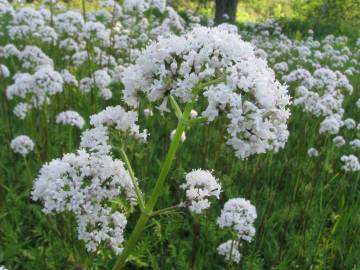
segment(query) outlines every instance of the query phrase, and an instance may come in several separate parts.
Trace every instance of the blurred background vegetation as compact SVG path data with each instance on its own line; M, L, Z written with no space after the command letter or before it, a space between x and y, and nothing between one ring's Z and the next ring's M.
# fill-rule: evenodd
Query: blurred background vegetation
M293 38L299 38L310 29L314 30L316 36L320 38L329 34L340 35L346 35L355 40L360 36L360 0L167 0L168 4L174 6L179 12L191 9L202 15L208 19L214 19L217 7L221 5L227 5L229 9L236 7L234 22L231 17L228 21L232 23L241 24L248 22L260 22L268 19L273 18L279 21L285 33ZM82 0L61 0L67 7L81 9ZM87 9L96 9L99 0L86 0ZM31 0L24 0L31 3L37 2L41 3L43 1ZM228 15L235 12L232 10L228 10ZM124 0L116 0L121 2Z
M175 6L180 10L188 8L196 10L200 13L210 18L214 17L215 11L215 2L222 2L233 1L237 2L236 23L242 24L249 21L254 22L263 21L270 18L274 18L280 21L284 27L286 32L290 34L296 34L305 32L310 28L314 30L316 35L321 36L329 34L345 34L356 39L360 34L360 0L168 0L171 4Z

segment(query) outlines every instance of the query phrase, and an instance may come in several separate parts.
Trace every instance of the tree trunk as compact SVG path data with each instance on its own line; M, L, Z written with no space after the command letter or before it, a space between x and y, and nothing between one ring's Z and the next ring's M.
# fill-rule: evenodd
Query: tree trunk
M229 23L234 23L236 18L236 12L237 8L238 0L215 0L215 23L218 24L226 22Z

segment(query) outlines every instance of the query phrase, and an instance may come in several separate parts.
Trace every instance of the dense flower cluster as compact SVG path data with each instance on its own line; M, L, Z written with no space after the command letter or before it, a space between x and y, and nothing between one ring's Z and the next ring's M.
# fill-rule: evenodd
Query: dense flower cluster
M360 165L359 161L357 157L353 155L351 155L345 156L345 155L341 157L341 161L345 164L342 167L342 169L349 172L353 172L360 171Z
M111 149L111 147L108 143L109 137L108 132L108 128L103 126L99 126L99 127L92 128L84 131L81 136L80 148L83 148L90 152L94 152L100 154L100 155L109 153Z
M239 248L240 242L236 240L229 240L219 245L217 249L219 254L220 255L224 256L226 261L230 262L231 261L236 262L234 263L239 263L241 259L241 254L239 250Z
M14 83L7 88L6 92L7 98L11 100L17 97L23 100L23 102L18 103L14 110L14 112L19 118L23 119L26 117L26 113L32 108L37 108L49 102L48 98L54 95L63 91L63 80L61 76L58 72L54 71L51 66L45 65L47 66L42 66L32 75L28 73L17 73L14 77Z
M138 114L134 111L130 111L126 112L120 105L113 107L108 107L102 111L97 114L90 116L90 124L94 126L94 127L105 126L111 127L112 125L117 130L124 132L128 132L135 137L145 142L147 138L147 131L140 132L140 128L136 123L138 119Z
M0 17L6 16L7 25L3 34L15 43L0 46L0 58L15 60L20 62L22 70L17 70L12 79L14 82L7 90L8 99L12 99L16 96L22 98L21 102L17 102L14 112L19 118L24 119L31 108L38 108L45 102L49 103L52 95L63 91L63 83L73 85L85 95L91 92L92 97L97 90L101 97L108 101L113 95L110 85L118 76L117 71L127 64L130 59L134 60L139 54L140 50L151 39L155 39L159 36L174 32L181 33L186 29L185 22L174 9L166 5L166 1L141 0L133 1L126 1L121 4L111 0L99 2L102 9L85 13L85 19L79 11L64 11L60 4L53 3L52 10L42 6L38 9L30 7L13 8L6 0L1 0L0 5L1 9ZM41 49L43 44L48 47L50 43L52 48L60 50L62 56L67 62L65 69L59 73L55 70L54 61ZM90 62L97 64L87 72L80 72L82 77L78 76L75 67L79 69ZM0 76L8 78L10 74L6 66L1 64ZM17 48L14 44L19 44L21 40L36 44ZM145 11L155 9L162 15L149 13L144 16ZM112 54L108 54L109 48L113 48Z
M340 147L346 144L346 143L345 139L341 136L337 136L333 138L333 143L338 147Z
M220 216L218 217L217 222L220 228L228 228L232 230L236 235L236 239L229 240L218 247L218 253L223 256L224 256L226 261L233 261L239 263L241 258L240 249L240 241L243 240L251 242L255 235L255 231L254 222L257 216L256 210L254 206L247 200L242 198L233 198L226 202Z
M351 109L360 105L359 99L355 105L345 103L346 97L354 93L353 88L348 77L355 77L360 74L359 47L355 47L353 51L347 47L348 41L347 37L330 35L321 40L315 40L313 31L309 31L308 36L301 40L293 40L283 34L280 26L273 19L260 24L249 24L241 33L243 38L250 41L255 47L255 53L265 58L276 71L280 81L287 83L294 92L294 106L300 107L304 112L309 113L321 120L319 133L327 136L327 134L334 135L333 142L337 148L345 146L347 141L356 141L357 137L356 132L341 133L345 130L354 130L358 125L358 117L344 119L344 115L349 115ZM340 148L339 156L344 155L343 151L349 148ZM353 142L352 151L357 150Z
M111 208L111 202L120 196L124 196L129 203L133 204L136 200L132 181L128 172L124 167L123 162L112 157L109 141L109 130L112 126L116 130L142 140L146 139L146 131L140 134L137 122L137 113L132 111L127 112L120 106L108 107L104 110L90 117L90 124L94 127L82 133L79 151L75 153L65 155L60 159L56 159L43 166L33 188L32 199L43 201L45 213L54 213L71 212L76 216L78 227L78 238L84 241L87 249L94 252L102 242L108 243L117 254L122 252L121 244L124 240L123 235L127 220L124 214ZM56 122L83 127L84 121L80 115L72 111L67 111L59 114Z
M66 154L60 159L56 159L46 164L42 167L33 187L32 196L34 201L40 200L44 205L43 211L48 214L53 212L56 213L69 212L75 214L78 225L78 237L85 242L86 248L90 251L95 251L98 245L103 242L107 242L112 247L117 254L122 251L121 245L124 239L123 234L127 221L125 215L117 211L111 209L111 200L115 200L118 196L122 195L130 202L134 202L134 192L132 183L129 174L120 160L115 160L109 155L97 155L89 153L83 150L79 150L76 154Z
M10 144L11 149L16 153L17 153L23 156L24 157L30 153L32 151L33 151L35 145L34 143L28 136L24 135L20 135L13 139Z
M138 58L135 64L127 68L122 75L122 81L125 87L124 92L124 98L127 103L134 107L138 105L140 92L144 92L149 101L162 103L158 108L166 112L167 95L171 94L183 102L189 102L192 98L192 90L202 83L208 82L215 76L224 77L224 81L202 89L201 95L207 99L209 105L201 114L211 122L220 114L225 114L229 121L227 130L230 136L228 142L234 149L238 157L245 158L253 154L266 152L268 150L277 150L285 145L288 135L286 122L289 116L286 106L290 103L286 88L276 81L274 73L267 65L265 61L256 57L251 45L241 40L237 34L220 27L215 28L197 27L190 32L182 36L171 36L167 38L159 38L159 42L154 42L147 47ZM227 44L232 44L231 48Z
M309 148L307 152L308 156L311 157L315 157L319 156L319 153L317 149L313 148Z
M10 72L9 70L5 65L1 64L0 65L0 76L4 78L8 78L10 76Z
M60 113L59 113L56 118L56 123L59 123L65 125L75 126L81 129L84 126L85 122L84 120L78 112L74 111L65 111Z
M180 187L186 191L186 196L190 211L199 214L204 210L210 207L209 198L213 196L219 199L221 187L217 179L213 176L211 172L204 170L198 169L187 173L185 177L186 183L182 184Z
M237 238L250 242L251 242L255 234L255 228L253 224L257 216L256 210L254 206L247 200L240 198L233 198L226 202L220 216L217 220L218 225L222 228L232 228L237 234Z

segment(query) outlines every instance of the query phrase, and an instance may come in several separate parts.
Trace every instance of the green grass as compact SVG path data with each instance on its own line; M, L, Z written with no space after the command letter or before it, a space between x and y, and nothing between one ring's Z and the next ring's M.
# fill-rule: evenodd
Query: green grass
M192 241L197 238L198 244L195 269L222 269L223 261L217 254L214 244L226 239L226 235L214 224L223 204L229 198L239 196L250 199L257 209L258 217L256 222L257 234L254 243L244 246L243 269L340 269L358 269L360 221L359 174L346 174L340 170L338 159L340 154L328 139L321 139L318 135L318 121L298 110L293 110L290 125L290 137L285 149L276 154L264 154L241 161L235 158L231 150L224 143L221 121L209 126L190 131L187 135L188 139L180 148L174 168L168 181L168 187L158 206L160 208L179 202L181 197L179 185L183 180L184 172L194 168L214 169L216 175L222 182L224 189L220 202L200 218L200 234L194 237L192 225L195 217L182 214L161 217L150 222L144 240L138 244L130 268L137 266L154 269L188 269L192 251ZM41 206L30 201L29 196L32 181L43 161L35 153L28 158L30 173L26 170L24 161L18 156L14 156L8 148L9 135L5 116L0 118L2 143L1 149L1 236L0 260L16 269L75 269L73 245L74 235L66 236L61 218L47 217L41 212ZM134 169L144 190L151 190L169 142L168 135L175 126L175 119L158 118L158 120L146 120L152 138L142 153L137 145L131 155ZM52 120L49 125L49 152L46 161L67 152L68 130L54 125ZM42 131L33 123L19 121L10 115L12 134L31 134L42 152ZM91 255L92 269L107 269L105 265L110 265L112 258L107 254ZM76 95L71 107L80 111L84 117L91 113L83 109L84 100ZM323 152L319 158L308 158L306 152L311 145L316 145ZM53 120L57 108L68 107L70 100L65 99L48 111L48 117ZM78 142L78 131L72 137L75 146ZM359 80L355 85L355 93L359 93ZM9 112L2 106L2 115L6 116ZM135 220L130 219L128 228L133 227ZM36 113L34 122L38 123L40 113ZM132 218L136 217L138 213L133 213Z

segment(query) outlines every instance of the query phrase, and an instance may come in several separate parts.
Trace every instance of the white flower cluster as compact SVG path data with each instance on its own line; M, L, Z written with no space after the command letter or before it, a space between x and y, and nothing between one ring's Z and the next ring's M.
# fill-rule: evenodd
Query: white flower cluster
M81 129L82 129L85 123L84 119L82 117L78 112L74 111L65 111L60 113L59 113L56 118L56 123L66 125L75 126Z
M137 112L132 111L126 112L120 105L113 107L108 107L102 111L97 114L92 115L90 118L90 124L94 127L84 131L81 136L80 148L92 153L100 155L106 155L110 153L111 147L109 143L109 128L113 127L116 130L121 132L125 135L129 135L135 138L141 142L146 141L147 137L147 131L140 132L140 127L136 123L138 120L138 116Z
M355 149L360 149L360 139L355 139L351 141L349 142L351 143L349 143L352 148Z
M241 258L241 254L239 250L240 242L236 240L229 240L223 243L218 246L217 250L219 254L220 255L224 256L226 261L230 262L232 261L236 263L240 263Z
M127 221L125 215L117 211L113 211L111 207L111 201L122 195L130 202L134 202L134 192L132 183L128 172L124 167L123 162L119 160L115 160L109 155L97 155L89 153L83 150L79 150L76 154L66 154L60 159L53 160L42 167L33 187L32 194L33 200L40 201L45 205L43 210L46 214L68 212L75 214L78 224L78 238L84 241L87 249L94 252L100 243L106 242L113 248L116 253L121 253L122 250L121 245L124 239L123 234Z
M28 73L17 73L14 77L14 83L7 88L6 92L7 98L11 100L15 97L20 98L25 101L18 103L17 107L15 107L14 112L19 118L23 119L26 117L26 113L32 108L38 108L44 104L45 102L49 103L49 97L54 95L63 91L63 80L60 74L56 71L50 66L42 66L32 75Z
M359 161L357 157L353 155L349 155L347 156L345 155L341 157L341 161L345 164L342 167L343 170L349 172L355 172L360 171L360 165Z
M98 153L98 154L102 155L110 153L111 147L108 143L109 138L108 133L108 128L104 126L100 126L98 127L93 128L83 131L81 137L80 148L83 148L90 152Z
M251 243L256 231L254 226L254 222L257 217L256 209L248 200L241 198L233 198L226 202L220 216L218 217L217 222L220 228L228 228L232 230L237 234L236 239L230 240L222 244L218 248L218 253L223 256L224 256L226 261L233 261L239 264L241 257L241 255L239 250L241 242L239 241L244 240Z
M48 57L41 49L35 46L26 46L23 50L14 55L15 56L20 60L24 69L33 69L35 70L42 66L53 66L53 60Z
M345 90L352 94L352 87L346 77L338 71L334 72L332 70L325 68L317 68L312 76L307 70L299 69L293 71L283 79L289 83L296 82L301 84L297 91L297 97L294 101L295 105L303 106L304 110L312 113L317 116L328 116L334 114L338 114L342 115L343 111L342 105L344 98L344 96L341 91Z
M138 113L134 111L130 111L126 112L120 105L113 107L108 107L102 111L97 114L90 116L90 124L94 126L94 127L105 126L109 127L114 126L115 129L124 132L128 132L136 138L145 142L147 138L147 131L140 132L140 128L136 123L138 119Z
M289 97L286 88L276 81L274 73L267 65L265 61L256 57L251 45L241 40L238 35L221 28L196 27L190 32L182 36L171 36L167 38L159 38L159 42L154 42L147 47L138 58L135 64L127 68L123 73L122 81L125 87L124 92L124 99L131 106L137 106L139 92L144 92L150 102L163 102L159 107L166 111L167 95L171 94L176 97L182 102L189 102L192 98L192 89L201 83L206 82L215 77L225 76L224 82L201 89L202 95L208 100L208 107L201 114L211 122L220 114L225 114L229 122L227 130L230 136L228 142L234 149L238 157L245 158L253 154L265 152L269 150L277 150L285 145L288 135L286 122L290 114L286 107L289 103Z
M166 0L125 0L123 4L124 9L127 10L131 11L135 10L141 13L151 8L156 8L160 10L162 12L164 12L166 7Z
M33 93L34 99L30 94L25 97L30 100L15 104L14 113L23 120L31 108L38 107L46 101L50 101L50 92L54 93L51 88L41 91L30 85L34 79L32 74L45 66L50 66L54 71L54 61L42 51L43 47L48 48L50 43L55 50L60 50L67 66L62 66L66 71L61 73L62 82L74 86L84 93L89 93L93 87L97 88L104 99L109 100L113 94L109 86L116 74L114 68L120 65L127 64L131 59L135 59L144 45L151 39L155 39L159 36L174 32L180 33L185 30L185 22L174 9L166 5L166 1L160 0L148 0L126 1L121 4L114 1L103 1L99 4L103 9L85 13L86 21L79 11L63 11L59 5L52 5L50 10L43 6L38 9L28 7L14 8L5 0L0 1L0 24L6 20L5 30L0 36L6 35L17 44L26 44L21 51L12 44L6 44L4 47L0 46L0 58L10 58L20 63L22 69L18 69L12 78L15 82L12 88L21 88L17 90L10 88L9 96L13 96L22 91L22 81L29 86L26 92ZM89 64L97 67L89 72L77 72L81 65ZM5 65L1 65L1 76L7 77L11 75ZM149 13L143 14L150 9L157 9L162 15ZM80 82L69 71L82 74L83 78L79 78ZM54 82L60 82L58 76L54 76ZM56 1L47 1L53 3Z
M9 70L5 65L1 64L0 65L0 77L7 78L10 76L10 72Z
M309 148L307 152L308 156L311 157L315 157L319 156L319 153L317 149L313 148Z
M116 200L120 196L124 196L129 203L134 204L136 200L133 185L129 174L122 161L113 158L110 151L109 138L109 130L112 126L117 130L131 135L139 139L146 139L146 133L140 133L137 123L137 113L132 111L127 112L120 106L107 108L99 113L90 117L90 124L94 127L82 132L80 147L76 153L66 154L60 159L56 159L43 166L35 182L32 193L32 199L43 201L45 213L54 213L71 212L76 216L78 227L78 238L84 241L87 249L94 252L102 242L107 242L117 254L122 252L121 244L124 240L123 234L127 221L126 216L118 211L114 211L111 206L112 201ZM59 114L57 122L79 126L83 126L84 120L76 112L68 111Z
M99 88L101 96L106 100L107 100L111 99L112 95L112 93L110 89L109 90L109 86L111 83L112 79L108 72L104 69L100 69L100 70L95 71L93 75L93 78L87 77L81 79L80 84L80 90L84 93L88 93L92 90L90 89L94 87Z
M13 16L15 11L14 10L14 9L9 3L7 0L0 0L0 15L1 17L4 16L8 15ZM1 37L1 33L0 35Z
M359 98L356 103L357 108L359 108L360 110L360 98Z
M11 149L16 153L17 153L23 156L24 157L30 153L34 148L34 143L28 136L24 135L20 135L13 139L10 144Z
M200 214L204 210L210 207L209 197L215 197L219 199L221 187L217 179L213 176L211 172L204 170L198 169L190 172L186 174L185 178L186 182L179 187L186 191L186 197L189 207L190 211L196 214Z
M356 78L360 73L359 51L356 47L352 52L347 45L348 39L342 36L327 35L323 40L315 40L311 30L308 37L300 41L291 39L282 33L280 26L273 19L259 24L249 24L246 30L240 32L243 38L250 41L255 46L257 51L261 51L268 61L280 75L280 81L287 83L295 90L294 105L302 108L304 112L308 112L321 119L319 133L337 135L332 139L336 147L344 146L347 140L354 143L350 144L352 151L357 151L357 143L356 138L348 138L348 136L356 136L356 132L340 134L344 129L353 130L360 126L353 118L343 119L344 115L349 115L354 105L344 101L353 92L353 88L348 77ZM354 155L343 156L344 169L356 168L356 165L349 166L345 164L356 164L355 158L359 159ZM359 99L354 106L360 107Z
M257 217L256 208L248 200L241 198L233 198L226 202L220 216L217 220L218 225L222 228L230 228L234 230L237 234L237 239L246 241L251 242L254 236L256 231L253 223Z
M8 29L9 37L13 40L25 39L30 38L34 38L46 43L52 43L57 40L58 36L54 29L46 24L47 21L50 14L46 12L41 12L41 10L36 10L30 7L24 7L15 10L12 15L12 20L9 21Z
M0 268L0 270L7 270L7 268L5 266L1 265ZM0 8L1 6L1 1L0 3ZM1 8L0 11L1 13Z
M69 70L65 70L67 69L61 71L61 75L63 79L65 85L66 84L76 86L78 86L79 83L75 76L68 71Z
M341 136L337 136L333 138L333 143L337 146L335 147L340 147L346 144L346 143L345 139Z

